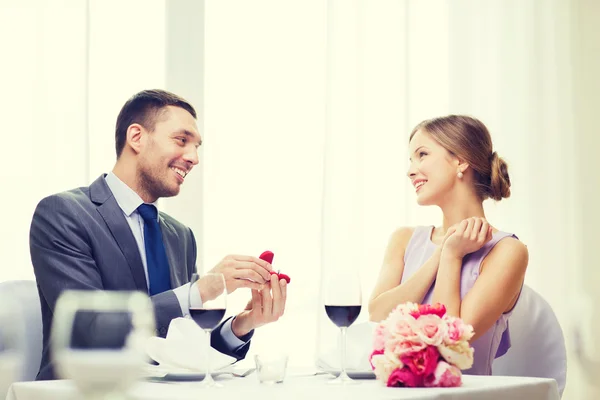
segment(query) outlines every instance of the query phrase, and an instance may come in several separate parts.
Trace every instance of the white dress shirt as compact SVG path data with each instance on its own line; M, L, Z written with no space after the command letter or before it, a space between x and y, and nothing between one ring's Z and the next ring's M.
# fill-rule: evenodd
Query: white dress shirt
M143 219L137 210L140 205L144 203L138 194L117 177L114 173L111 172L104 178L115 199L122 210L136 241L143 264L146 281L148 283L148 272L144 240L144 223ZM241 341L233 332L231 325L233 319L230 319L223 325L220 333L230 350L234 351L248 342ZM189 282L173 290L179 302L183 316L189 316L189 298L188 300ZM195 291L192 295L196 294L199 300L199 292ZM156 202L152 205L157 206Z

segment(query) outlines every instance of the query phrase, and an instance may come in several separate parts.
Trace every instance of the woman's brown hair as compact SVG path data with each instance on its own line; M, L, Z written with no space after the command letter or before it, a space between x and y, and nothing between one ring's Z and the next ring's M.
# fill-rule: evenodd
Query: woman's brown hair
M451 115L423 121L414 128L410 136L409 142L418 130L422 130L426 132L448 151L455 156L467 162L474 173L474 181L476 192L482 200L489 198L499 201L510 196L510 181L507 164L493 149L490 133L482 122L472 117L460 115Z

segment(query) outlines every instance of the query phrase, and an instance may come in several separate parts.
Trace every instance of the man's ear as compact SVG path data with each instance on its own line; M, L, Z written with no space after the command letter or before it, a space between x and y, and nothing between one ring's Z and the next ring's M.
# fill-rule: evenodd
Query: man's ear
M126 137L126 142L132 149L136 154L140 153L143 146L144 134L145 130L140 124L134 123L129 126L127 130Z

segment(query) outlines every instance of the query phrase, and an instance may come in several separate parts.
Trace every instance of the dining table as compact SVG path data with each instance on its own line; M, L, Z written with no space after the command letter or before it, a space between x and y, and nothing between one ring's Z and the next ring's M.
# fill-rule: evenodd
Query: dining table
M219 375L215 379L222 387L200 387L200 383L195 381L143 380L135 383L129 388L125 398L135 400L153 400L166 399L173 400L196 399L232 400L255 399L267 400L272 399L298 400L303 399L354 400L379 399L383 400L418 399L443 400L441 399L490 400L519 399L528 400L560 400L556 381L552 379L527 377L489 376L479 376L463 375L462 386L453 388L424 388L386 387L381 381L374 379L356 379L352 385L331 385L333 375L309 369L291 368L281 383L267 384L259 382L256 373L229 375ZM54 380L50 381L20 382L12 384L8 391L6 400L74 400L83 398L78 391L74 382L67 380Z

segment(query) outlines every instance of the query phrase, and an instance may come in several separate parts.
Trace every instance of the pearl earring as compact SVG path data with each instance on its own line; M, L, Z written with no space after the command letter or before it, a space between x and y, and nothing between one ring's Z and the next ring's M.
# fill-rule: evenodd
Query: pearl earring
M457 174L457 176L460 180L461 179L463 178L463 174L460 170Z

